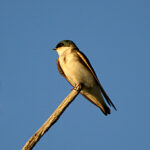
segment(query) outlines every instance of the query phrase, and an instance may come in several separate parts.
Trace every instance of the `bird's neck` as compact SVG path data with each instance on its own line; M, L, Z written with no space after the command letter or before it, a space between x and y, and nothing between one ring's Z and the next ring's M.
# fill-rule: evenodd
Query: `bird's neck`
M74 50L72 48L68 47L64 47L57 50L59 56L64 56L69 54Z

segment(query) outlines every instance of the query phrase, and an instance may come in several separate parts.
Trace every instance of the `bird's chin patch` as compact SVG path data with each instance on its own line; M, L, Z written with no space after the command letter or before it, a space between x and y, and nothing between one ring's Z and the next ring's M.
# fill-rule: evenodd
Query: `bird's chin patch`
M68 47L60 47L59 49L58 47L56 51L58 52L59 56L64 55L67 53L70 48Z

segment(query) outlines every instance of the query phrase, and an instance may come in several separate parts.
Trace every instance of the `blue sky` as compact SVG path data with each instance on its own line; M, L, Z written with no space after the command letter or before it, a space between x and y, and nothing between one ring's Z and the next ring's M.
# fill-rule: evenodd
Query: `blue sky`
M15 149L21 149L26 142L47 119L67 95L72 88L58 72L56 66L57 53L51 49L61 40L69 39L74 41L82 52L86 54L95 70L99 79L113 102L119 111L112 110L112 114L106 117L102 114L100 110L80 95L74 101L66 110L58 121L42 138L34 148L36 150L47 150L51 149L76 150L100 150L98 149L108 150L112 149L119 150L134 149L138 150L145 149L149 149L150 121L150 78L150 2L147 0L128 0L124 1L114 0L103 1L99 0L91 1L90 0L84 1L78 0L74 1L66 0L61 1L57 0L47 0L43 1L39 0L0 0L0 98L0 146L2 150Z

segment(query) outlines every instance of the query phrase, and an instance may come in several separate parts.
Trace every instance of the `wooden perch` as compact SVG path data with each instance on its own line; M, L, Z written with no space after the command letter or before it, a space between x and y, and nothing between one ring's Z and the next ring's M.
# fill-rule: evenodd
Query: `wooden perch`
M22 150L32 150L32 149L40 139L45 133L46 132L47 132L50 127L58 120L60 116L69 105L75 98L79 93L80 92L82 87L80 86L82 85L79 85L75 87L70 93L57 108L44 124L42 126L28 141L25 145Z

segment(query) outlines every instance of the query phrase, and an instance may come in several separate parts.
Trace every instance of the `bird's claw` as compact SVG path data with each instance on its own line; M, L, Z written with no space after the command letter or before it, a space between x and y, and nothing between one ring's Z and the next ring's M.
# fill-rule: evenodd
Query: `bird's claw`
M77 91L80 91L82 88L82 84L78 84L74 86L76 87L72 88Z

